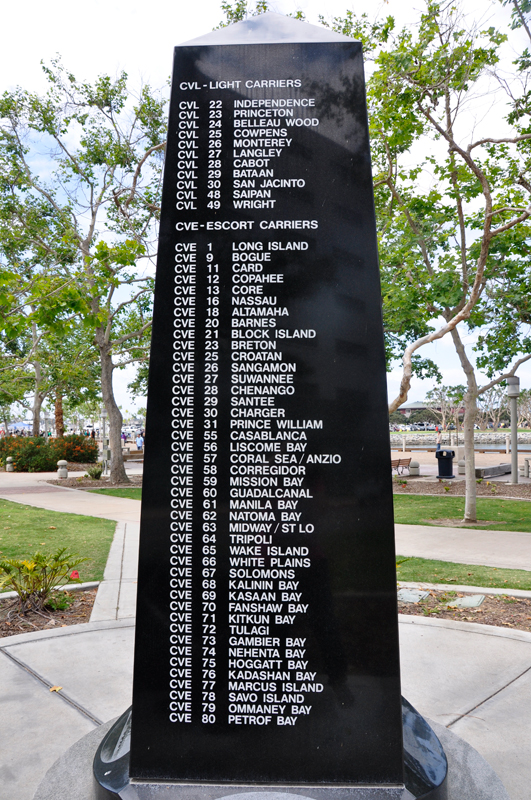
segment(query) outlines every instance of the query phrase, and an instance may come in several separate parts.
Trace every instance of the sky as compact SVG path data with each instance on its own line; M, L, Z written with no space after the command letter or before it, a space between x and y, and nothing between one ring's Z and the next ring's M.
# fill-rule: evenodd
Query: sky
M161 88L170 77L173 46L209 32L224 18L220 0L197 0L191 3L169 3L163 0L117 2L113 0L93 0L89 3L74 4L69 0L27 0L23 3L6 3L2 10L3 41L0 50L0 91L20 86L37 91L45 89L40 61L48 62L59 53L65 65L78 79L91 80L104 73L114 75L125 69L133 84L147 83ZM358 13L366 11L370 19L393 14L399 26L418 19L418 10L424 7L421 1L393 0L378 2L358 0L273 0L271 8L281 14L303 10L309 22L317 23L320 12L328 19L343 15L350 7ZM432 358L440 366L446 386L465 382L452 344L451 338L447 337L422 349L421 355ZM501 24L509 18L509 12L496 0L463 0L464 11L488 24ZM119 404L130 411L145 404L145 398L129 398L126 385L132 378L132 370L115 371L115 393ZM413 379L408 401L421 400L432 387L433 382ZM397 367L388 376L389 399L397 394L401 372ZM531 388L531 366L520 372L522 387ZM469 353L473 343L470 338L466 346Z

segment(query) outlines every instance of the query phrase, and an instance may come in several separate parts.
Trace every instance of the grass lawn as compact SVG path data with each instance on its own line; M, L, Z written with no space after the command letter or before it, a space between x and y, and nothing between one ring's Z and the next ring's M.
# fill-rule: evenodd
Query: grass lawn
M394 494L394 502L395 522L407 524L442 525L446 524L441 520L449 519L457 521L463 519L465 497L406 495ZM521 501L504 498L491 499L477 498L477 507L478 527L484 529L531 532L531 503L527 501Z
M68 552L89 559L77 567L82 582L101 580L117 523L111 520L45 510L0 499L0 558L26 558L38 551L52 553L62 547L66 547Z
M397 581L405 581L465 585L489 588L490 587L499 588L531 590L531 572L522 570L500 569L484 566L470 565L411 557L397 556Z
M108 495L130 499L141 500L142 490L139 486L135 488L100 489L88 490L92 493L97 493L101 494Z

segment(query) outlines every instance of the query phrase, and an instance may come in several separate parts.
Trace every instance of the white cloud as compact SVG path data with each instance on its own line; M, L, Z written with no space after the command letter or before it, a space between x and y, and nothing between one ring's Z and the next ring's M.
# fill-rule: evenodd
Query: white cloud
M116 0L94 0L89 4L73 4L68 0L54 0L50 3L43 3L39 0L28 0L24 3L6 3L2 10L3 41L0 50L0 72L3 90L18 85L36 89L43 88L45 80L41 77L40 60L48 61L60 53L65 64L78 78L91 79L104 72L114 74L124 68L135 82L142 78L161 86L171 73L173 46L208 32L224 18L220 0L202 0L198 3L169 4L164 0L153 0L149 3L132 0L125 4ZM271 7L280 13L288 13L303 9L310 22L317 22L319 13L330 19L343 15L353 4L347 0L329 0L325 4L320 0L272 0ZM407 3L397 0L375 4L369 0L356 0L355 13L367 12L371 20L379 14L395 16L399 26L417 19L423 3ZM473 15L495 23L508 18L510 12L495 1L468 0L464 4L465 10Z

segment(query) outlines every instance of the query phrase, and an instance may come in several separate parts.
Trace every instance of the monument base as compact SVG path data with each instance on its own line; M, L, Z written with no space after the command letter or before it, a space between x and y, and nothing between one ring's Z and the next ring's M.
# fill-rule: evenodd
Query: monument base
M50 768L35 794L33 800L96 800L103 789L94 779L93 770L94 755L108 734L122 719L108 722L89 733L77 742ZM432 723L438 739L443 744L448 761L448 777L444 787L447 791L447 800L510 800L501 780L489 764L466 742L442 726ZM292 787L274 791L264 787L261 792L256 786L242 788L237 800L257 800L288 800L287 795L312 796L313 792L307 788L302 792L295 792ZM123 800L136 800L138 785L130 785L122 793ZM224 786L224 798L237 793L233 787ZM193 787L203 791L201 797L205 798L210 787ZM152 796L160 800L166 797L160 792ZM159 787L162 792L171 785L163 784ZM356 794L350 793L351 800L357 799ZM188 798L192 787L186 786ZM404 800L409 796L405 793Z
M220 785L206 784L202 785L151 783L142 783L131 781L126 790L118 795L104 795L97 793L96 798L120 797L126 800L142 800L215 800L219 798L226 800L303 800L348 800L399 800L413 800L413 796L402 786L384 787L367 785L356 787L304 786L306 787L288 786L284 787L243 785Z
M290 800L297 797L303 797L312 800L447 800L446 778L447 774L447 760L443 749L437 737L424 718L402 697L402 711L404 746L404 784L367 785L339 784L298 785L214 784L138 781L129 777L129 755L131 724L131 709L124 713L111 728L101 743L94 760L94 775L97 786L96 793L97 800L207 800L235 798L239 800Z

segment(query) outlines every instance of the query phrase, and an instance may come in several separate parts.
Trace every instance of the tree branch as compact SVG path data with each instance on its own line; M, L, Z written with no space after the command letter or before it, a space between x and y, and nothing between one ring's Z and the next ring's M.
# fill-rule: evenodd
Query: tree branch
M526 31L530 40L531 40L531 31L527 23L518 1L519 0L512 0L513 5L518 15L522 25Z
M166 141L161 143L153 146L147 150L143 157L138 164L134 175L132 184L129 196L125 203L125 208L127 209L132 201L136 192L136 186L140 175L141 169L144 164L149 157L155 152L162 149L166 146Z
M510 221L504 225L491 231L490 239L512 228L521 222L523 222L531 216L531 204L519 217L514 219Z
M472 149L485 144L514 144L531 139L531 134L525 134L520 136L511 138L502 138L496 139L488 137L477 141L468 145L467 152L470 153Z
M111 345L113 349L116 347L133 338L138 338L152 325L152 321L150 320L140 328L136 331L132 333L123 336L117 339L112 341Z
M514 377L519 367L524 363L531 359L531 354L528 354L517 361L514 365L509 372L505 373L479 389L478 391L478 395L483 394L494 386L500 383L510 377Z

